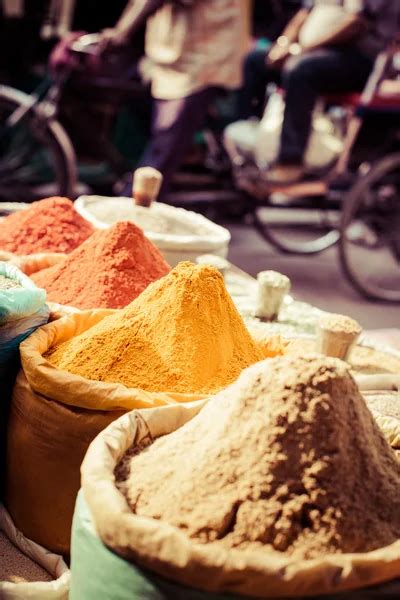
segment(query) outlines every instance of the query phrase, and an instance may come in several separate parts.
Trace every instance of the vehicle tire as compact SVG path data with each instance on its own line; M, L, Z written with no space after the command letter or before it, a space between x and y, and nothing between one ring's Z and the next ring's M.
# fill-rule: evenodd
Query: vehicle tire
M339 212L337 207L331 207L328 199L323 196L318 197L312 196L310 197L301 197L288 202L284 199L283 203L269 201L265 206L256 206L253 211L253 224L263 238L282 253L297 255L308 255L317 254L336 244L339 238Z
M18 90L0 84L0 199L7 201L14 199L27 202L46 196L55 195L73 197L77 179L76 172L76 160L74 151L68 135L58 121L46 116L41 105L36 106L27 112L15 127L7 125L8 118L17 111L29 107L32 103L32 97Z
M350 190L345 198L340 225L341 237L339 249L341 266L350 283L367 299L391 302L400 302L400 153L389 155L372 165L368 173L360 178Z

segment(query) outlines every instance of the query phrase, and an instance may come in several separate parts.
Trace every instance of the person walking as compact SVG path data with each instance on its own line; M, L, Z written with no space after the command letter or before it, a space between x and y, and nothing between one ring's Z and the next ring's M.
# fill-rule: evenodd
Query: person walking
M150 77L153 102L151 138L140 165L154 167L163 174L163 184L160 194L161 200L167 192L173 175L181 165L197 131L204 125L208 108L218 89L238 89L241 83L242 63L246 50L246 0L131 0L115 27L102 33L103 49L127 45L138 30L146 23L145 63L143 68Z

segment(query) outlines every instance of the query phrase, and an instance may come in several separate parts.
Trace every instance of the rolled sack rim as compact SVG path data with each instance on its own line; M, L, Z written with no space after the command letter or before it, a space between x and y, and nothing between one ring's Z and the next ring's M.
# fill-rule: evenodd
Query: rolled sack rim
M55 578L49 582L23 582L17 583L4 581L0 581L0 597L2 597L2 593L18 598L40 598L39 594L43 594L45 598L55 597L60 598L67 598L70 582L70 572L62 556L51 552L35 542L25 537L15 526L10 515L5 508L0 503L0 529L14 546L47 571Z
M175 425L169 432L181 426L196 415L203 406L199 403L190 405L179 405L143 412L139 410L132 411L113 422L91 442L81 467L82 489L97 531L103 542L123 558L136 561L139 565L180 583L210 592L228 592L267 598L331 593L365 587L390 581L400 575L400 539L388 546L364 553L331 554L321 558L300 561L273 554L265 558L255 551L247 551L245 556L240 550L216 548L194 542L176 527L154 519L135 515L131 510L124 496L115 486L114 468L128 448L142 439L150 432L154 438L165 434L165 420L159 411L174 411L171 419Z
M20 344L20 351L22 368L32 390L50 399L75 407L96 410L112 411L118 409L131 410L137 408L152 408L156 405L163 405L189 402L206 398L208 394L196 394L168 392L151 392L138 388L130 388L120 383L111 383L92 380L55 367L42 355L50 348L82 333L116 311L112 309L96 309L85 311L75 312L60 318L40 328Z
M189 234L185 235L180 235L169 233L161 233L148 230L143 230L146 236L157 245L160 249L171 250L180 250L197 251L202 252L207 249L216 249L229 245L231 239L231 235L228 229L218 224L214 223L202 215L186 209L178 207L173 207L157 201L157 208L160 214L170 217L173 211L174 217L180 216L183 223L187 223L196 226L200 226L208 230L202 235ZM97 228L106 228L112 225L103 221L91 213L90 207L91 203L95 202L95 198L99 199L102 196L80 196L75 202L75 207L82 217L89 221Z

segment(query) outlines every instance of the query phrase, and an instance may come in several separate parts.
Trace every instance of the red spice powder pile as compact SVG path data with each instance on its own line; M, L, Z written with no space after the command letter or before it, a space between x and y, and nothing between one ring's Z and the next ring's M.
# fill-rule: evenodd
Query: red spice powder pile
M94 230L93 226L76 211L71 200L59 197L52 197L32 203L30 208L7 216L0 224L0 249L22 255L40 252L53 252L68 253L75 249L91 235Z
M143 231L131 222L119 222L108 229L98 230L84 243L61 262L34 274L32 278L37 285L47 290L47 300L83 309L98 308L123 308L132 301L152 282L167 274L170 268L157 248L144 235Z

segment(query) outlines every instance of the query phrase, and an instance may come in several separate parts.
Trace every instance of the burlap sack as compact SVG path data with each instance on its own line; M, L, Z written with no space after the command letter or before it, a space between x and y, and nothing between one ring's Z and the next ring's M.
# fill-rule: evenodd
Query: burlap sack
M47 325L33 334L20 346L22 369L14 386L7 439L6 500L7 506L17 526L28 537L53 551L65 554L69 553L71 524L76 494L80 487L79 468L88 446L94 437L112 421L133 408L150 408L178 402L185 402L199 398L189 394L151 393L138 389L129 389L122 385L93 381L61 371L49 363L43 356L47 349L83 332L115 311L109 310L94 310L71 314Z
M180 530L166 523L133 514L124 497L115 487L114 469L124 453L133 444L138 444L150 434L154 438L176 430L194 416L201 408L201 404L192 406L174 406L148 411L133 411L114 422L94 440L89 449L81 468L83 492L96 529L104 543L123 557L151 570L160 575L188 586L211 592L227 592L240 595L264 598L293 597L331 593L363 587L394 579L400 575L400 540L387 547L363 554L335 554L311 560L295 560L285 557L270 556L267 561L264 555L255 551L244 553L234 549L226 550L195 543Z

